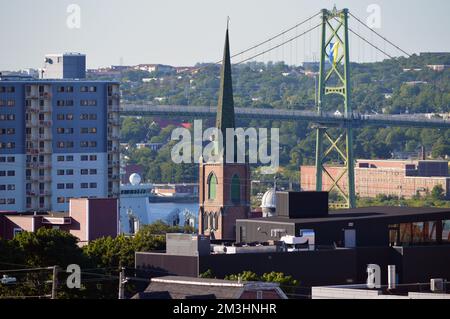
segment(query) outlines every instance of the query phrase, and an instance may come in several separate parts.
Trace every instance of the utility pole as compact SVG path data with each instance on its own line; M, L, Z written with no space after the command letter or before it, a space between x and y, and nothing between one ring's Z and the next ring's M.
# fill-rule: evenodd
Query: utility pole
M119 288L118 299L125 299L124 293L125 291L125 284L127 281L125 275L125 269L123 266L119 275Z
M57 299L57 283L58 285L57 278L58 266L56 265L52 267L53 269L52 282L52 286L51 299Z

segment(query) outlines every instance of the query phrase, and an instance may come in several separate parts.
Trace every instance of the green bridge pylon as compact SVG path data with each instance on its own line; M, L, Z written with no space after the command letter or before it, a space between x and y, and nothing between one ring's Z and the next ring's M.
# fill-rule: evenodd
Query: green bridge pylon
M324 173L331 181L328 191L337 190L342 200L330 203L330 207L341 208L352 208L356 206L354 171L353 142L352 111L350 95L350 71L348 21L348 9L339 10L335 8L331 11L326 9L322 9L322 27L320 63L317 104L317 110L320 114L325 107L325 95L338 95L343 97L344 110L341 116L345 117L349 121L344 121L342 125L334 126L328 126L323 123L316 123L316 191L323 191L323 177ZM325 164L330 158L330 154L338 154L339 162L344 164L342 172L335 176L328 171Z

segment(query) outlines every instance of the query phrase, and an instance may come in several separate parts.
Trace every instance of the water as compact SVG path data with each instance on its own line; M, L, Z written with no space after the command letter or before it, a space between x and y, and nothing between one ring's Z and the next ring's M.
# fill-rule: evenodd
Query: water
M165 221L169 214L176 209L179 209L181 213L186 209L195 215L199 214L198 213L199 207L199 203L150 203L149 206L148 220L150 224L158 220L162 220ZM180 225L184 224L183 214L180 214Z

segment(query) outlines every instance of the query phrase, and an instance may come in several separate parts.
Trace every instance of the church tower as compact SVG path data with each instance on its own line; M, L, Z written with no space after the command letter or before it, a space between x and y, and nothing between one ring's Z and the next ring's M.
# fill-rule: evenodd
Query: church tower
M250 168L248 163L227 163L225 157L222 162L207 163L201 162L199 168L200 169L199 176L199 216L198 220L199 234L208 235L213 239L218 239L235 240L235 224L236 219L247 219L250 209ZM235 122L230 55L228 29L226 31L224 52L221 70L219 99L218 103L216 123L216 127L222 132L224 141L224 151L226 148L226 128L235 128Z

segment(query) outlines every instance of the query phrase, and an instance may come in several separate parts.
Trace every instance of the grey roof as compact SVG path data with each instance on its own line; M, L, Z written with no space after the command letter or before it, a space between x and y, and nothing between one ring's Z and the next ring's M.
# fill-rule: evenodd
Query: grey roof
M239 221L260 222L269 222L292 223L300 224L303 223L331 222L335 221L356 220L366 220L384 218L406 218L404 219L412 218L429 218L431 219L437 216L448 216L450 219L450 208L417 207L366 207L362 208L346 209L334 211L330 211L329 215L324 217L310 218L291 218L280 216L262 218L246 219L248 220L239 219Z
M136 299L236 299L240 297L245 290L249 290L278 289L279 285L275 283L257 282L245 282L239 283L235 281L216 279L176 276L164 276L151 279L150 285L142 292L138 293L131 298Z

